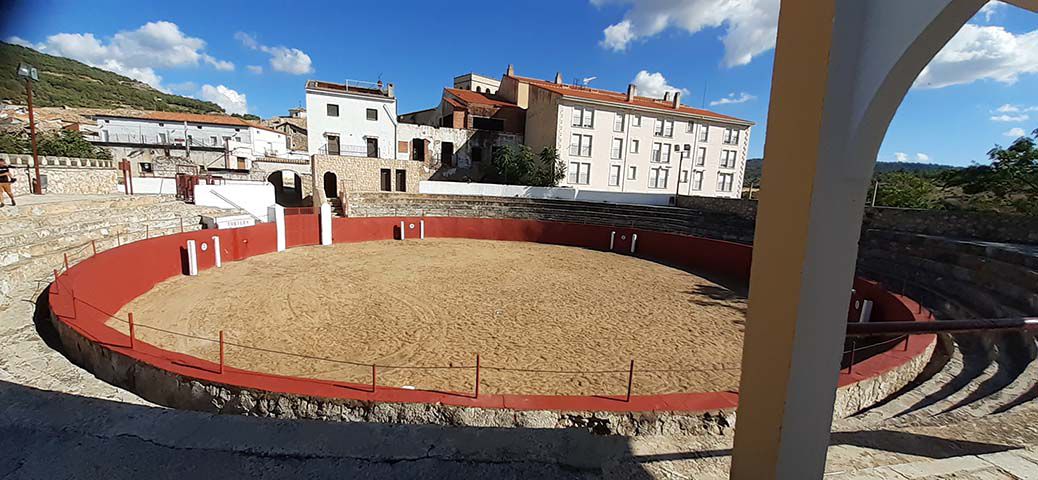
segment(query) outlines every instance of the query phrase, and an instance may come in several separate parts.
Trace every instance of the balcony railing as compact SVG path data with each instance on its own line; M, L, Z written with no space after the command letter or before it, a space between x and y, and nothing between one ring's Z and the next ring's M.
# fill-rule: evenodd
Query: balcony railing
M337 149L329 149L327 144L319 148L319 154L332 155L362 157L369 157L367 148L366 146L348 145L341 146ZM378 156L376 151L375 157Z
M169 146L182 148L186 145L183 138L172 137L155 134L108 133L107 135L102 135L95 141L103 143L118 143L144 145ZM221 138L214 139L206 138L189 138L190 147L219 148L224 148L228 142ZM248 138L243 138L238 141L230 140L231 143L248 143Z

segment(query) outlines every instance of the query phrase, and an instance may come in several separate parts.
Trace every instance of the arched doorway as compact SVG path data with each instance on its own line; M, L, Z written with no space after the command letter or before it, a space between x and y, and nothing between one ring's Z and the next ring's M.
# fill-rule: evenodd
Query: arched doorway
M302 206L302 181L300 176L295 172L288 170L280 170L272 173L267 177L267 181L273 185L275 189L275 202L279 205L289 207L293 207Z
M338 198L338 184L337 175L333 172L325 172L323 177L324 193L326 199L333 199Z

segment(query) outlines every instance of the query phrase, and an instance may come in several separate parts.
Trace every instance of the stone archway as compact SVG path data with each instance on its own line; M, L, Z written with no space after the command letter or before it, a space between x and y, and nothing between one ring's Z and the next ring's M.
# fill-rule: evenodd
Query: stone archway
M339 194L338 187L338 181L336 173L329 171L324 173L323 178L323 183L324 195L326 199L333 199L338 198Z
M268 175L267 181L273 185L275 189L275 202L279 205L289 207L297 207L303 205L303 197L302 193L303 189L302 180L298 173L290 170L278 170Z
M882 140L900 103L926 65L984 4L987 0L818 0L804 2L784 1L781 6L765 148L765 162L762 180L769 190L760 203L757 219L735 443L731 474L732 479L786 479L821 478L824 472L839 364L846 324L836 320L848 306L864 207L864 198ZM1038 0L1005 0L1012 4L1038 13Z

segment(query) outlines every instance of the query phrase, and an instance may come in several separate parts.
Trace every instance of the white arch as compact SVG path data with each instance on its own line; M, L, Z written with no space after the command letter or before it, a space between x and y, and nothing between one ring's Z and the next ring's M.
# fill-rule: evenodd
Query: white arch
M781 6L765 151L765 163L757 224L732 473L733 479L820 479L824 469L846 319L866 191L883 138L900 103L924 67L987 1L983 0L785 0ZM1012 4L1038 13L1038 0L1008 0Z

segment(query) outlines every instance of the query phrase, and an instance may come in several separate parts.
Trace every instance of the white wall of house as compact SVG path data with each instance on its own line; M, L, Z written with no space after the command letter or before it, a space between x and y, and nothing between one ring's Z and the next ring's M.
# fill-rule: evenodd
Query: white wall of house
M249 128L252 139L252 146L255 156L285 157L289 154L288 137L283 133L256 128Z
M378 143L378 158L395 159L396 139L396 120L397 112L396 99L391 97L350 93L311 88L307 88L306 93L307 126L308 134L308 150L310 154L328 154L327 145L329 135L338 135L341 155L367 156L367 138L376 138ZM329 105L338 106L338 116L329 115ZM368 113L369 108L377 113L377 120L369 120Z
M586 190L694 195L736 198L740 197L745 166L750 127L696 118L676 112L672 114L656 109L638 109L623 105L602 105L563 97L557 104L556 122L527 122L527 138L538 137L538 129L557 129L556 144L561 158L567 165L567 175L560 184ZM657 135L657 121L665 122L663 135ZM725 143L727 129L732 129L731 138L734 143ZM701 132L706 129L706 140L702 141Z
M201 206L208 206L222 208L239 208L248 212L253 216L266 220L268 207L275 204L275 190L272 184L265 182L241 182L229 182L219 185L196 185L194 190L195 204Z
M565 187L537 187L463 182L421 181L419 185L419 193L428 194L528 198L569 200L593 202L648 205L660 205L664 206L673 204L673 194L657 193L615 192L592 190L587 190Z
M223 148L227 138L236 139L245 143L252 143L252 130L245 126L227 126L207 124L176 122L128 118L98 118L99 140L105 142L111 142L154 145L178 142L183 142L185 138L190 137L193 145L202 145Z

